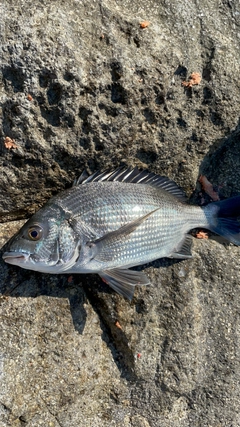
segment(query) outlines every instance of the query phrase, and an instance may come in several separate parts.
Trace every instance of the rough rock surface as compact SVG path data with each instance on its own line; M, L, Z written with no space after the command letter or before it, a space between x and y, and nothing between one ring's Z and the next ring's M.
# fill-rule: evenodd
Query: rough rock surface
M200 201L198 178L203 173L218 187L222 198L240 194L240 78L240 8L238 0L218 1L149 0L140 4L137 0L59 1L35 2L31 0L10 2L2 0L0 7L1 62L0 89L1 126L0 131L0 212L2 245L20 226L22 219L28 217L56 192L71 185L84 167L89 171L122 165L138 165L174 179L196 202ZM11 267L0 261L0 427L16 426L109 427L193 427L240 426L240 331L239 248L212 240L194 240L194 259L181 262L160 260L145 268L153 284L147 288L138 289L131 303L112 292L95 276L51 276ZM182 86L193 71L202 74L201 84L188 88ZM18 148L5 148L6 137L13 139ZM147 19L151 24L143 30L138 23Z

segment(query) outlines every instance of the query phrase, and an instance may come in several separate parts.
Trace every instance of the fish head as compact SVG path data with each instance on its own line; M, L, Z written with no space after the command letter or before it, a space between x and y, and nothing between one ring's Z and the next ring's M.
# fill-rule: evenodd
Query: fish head
M17 234L13 236L8 245L8 250L3 255L4 261L10 264L16 265L26 269L49 273L59 273L69 269L76 261L79 255L80 246L78 237L68 221L67 216L61 208L46 206L39 211L31 218L27 221Z

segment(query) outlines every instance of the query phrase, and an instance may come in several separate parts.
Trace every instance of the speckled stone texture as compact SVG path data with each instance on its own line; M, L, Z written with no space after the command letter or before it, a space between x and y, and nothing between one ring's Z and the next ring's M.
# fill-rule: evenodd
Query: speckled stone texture
M0 103L1 115L0 138L0 241L2 245L15 233L26 219L54 194L69 186L85 167L88 172L125 165L145 168L173 179L183 187L194 203L200 202L198 176L203 173L215 185L223 198L240 194L240 78L240 6L238 1L216 1L150 0L140 3L136 0L64 1L1 1L0 8ZM196 240L193 249L194 259L185 261L161 260L145 267L145 271L151 279L152 286L138 289L131 303L113 292L96 275L54 276L26 271L0 263L0 427L119 427L240 427L240 299L239 248L213 240ZM194 71L202 75L200 84L187 89L183 84ZM9 149L5 147L6 137L14 141L18 148ZM147 28L141 29L139 23L145 20L151 22Z

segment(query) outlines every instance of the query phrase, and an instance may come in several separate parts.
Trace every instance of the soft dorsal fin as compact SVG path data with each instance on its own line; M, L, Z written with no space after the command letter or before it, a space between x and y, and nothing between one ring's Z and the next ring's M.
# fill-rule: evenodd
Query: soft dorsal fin
M84 171L78 179L74 183L74 185L85 184L91 182L100 182L109 181L142 184L146 184L157 188L161 188L177 197L183 201L186 201L186 196L182 189L173 181L166 177L157 175L146 171L145 170L141 171L136 167L134 169L130 168L119 168L113 171L96 172L92 175L86 177L86 172Z

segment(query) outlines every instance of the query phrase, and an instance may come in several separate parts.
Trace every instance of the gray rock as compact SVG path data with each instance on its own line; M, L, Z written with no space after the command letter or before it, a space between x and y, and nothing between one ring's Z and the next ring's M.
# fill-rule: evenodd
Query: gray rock
M85 167L89 172L121 165L138 166L172 178L182 186L195 203L200 202L198 176L203 173L217 187L222 198L240 194L240 151L239 138L240 82L239 78L240 44L239 5L237 1L221 2L148 1L142 4L134 0L89 2L63 1L38 3L30 1L11 4L4 0L0 6L1 50L0 105L2 116L0 132L0 196L1 244L5 243L27 218L55 193L69 186ZM1 263L0 278L0 426L145 427L240 426L239 293L239 248L212 240L194 240L194 259L181 262L161 260L145 267L153 285L138 290L131 304L114 293L95 276L52 276L23 270ZM194 71L203 75L200 84L189 88L181 86ZM6 137L13 139L18 148L7 149L5 145ZM144 19L151 22L144 30L139 24Z

